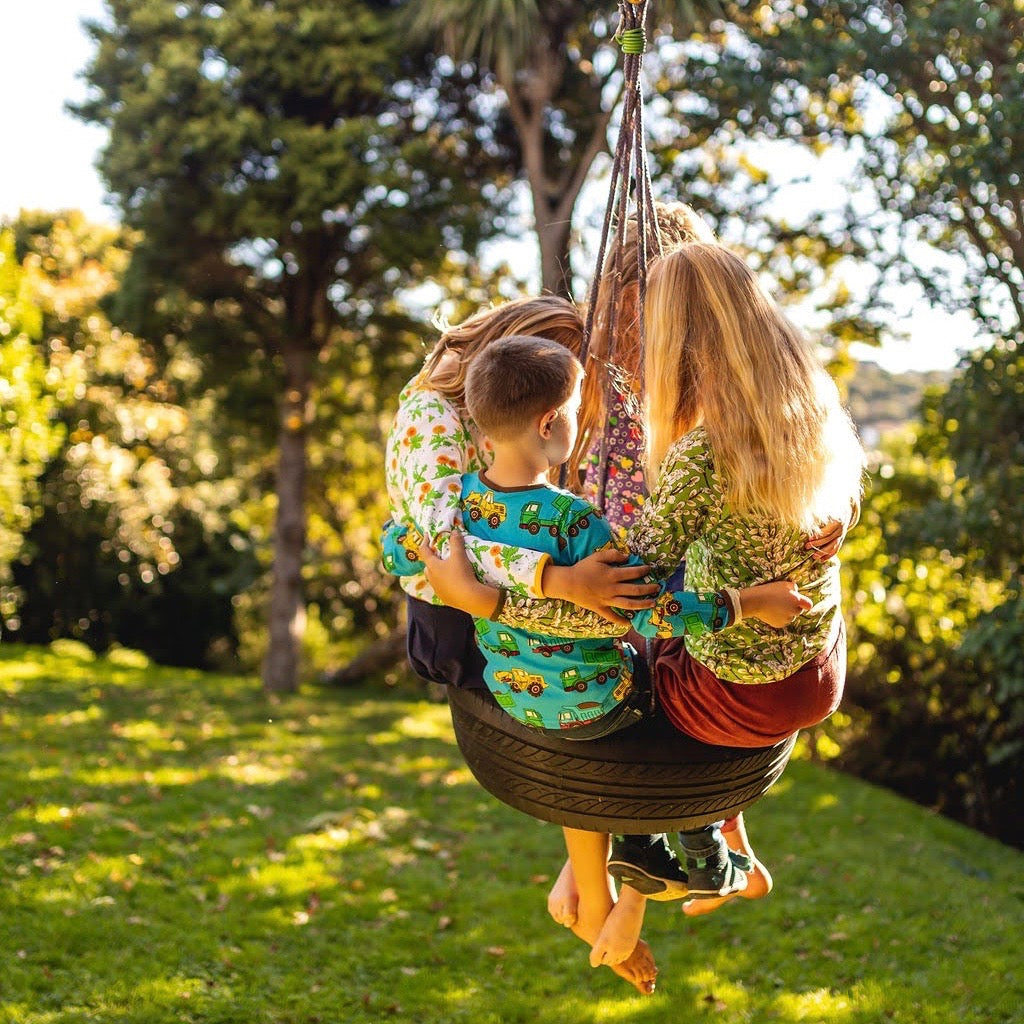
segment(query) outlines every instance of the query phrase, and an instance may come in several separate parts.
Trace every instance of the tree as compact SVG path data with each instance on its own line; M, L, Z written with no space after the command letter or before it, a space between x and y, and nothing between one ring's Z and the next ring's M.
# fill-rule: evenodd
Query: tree
M607 1L556 0L546 3L499 0L412 0L413 23L420 33L431 38L455 61L475 65L479 76L479 103L492 108L496 102L513 129L515 165L528 181L539 245L542 289L557 294L570 295L572 276L569 259L574 208L597 156L608 152L608 130L623 90L618 49L611 45L616 26L616 5ZM667 6L681 29L693 26L700 8L718 10L716 3L673 2Z
M198 371L194 361L179 350L164 367L151 345L111 325L101 306L115 292L130 256L131 236L117 228L89 223L80 213L23 212L10 226L19 263L25 268L26 299L38 318L38 339L29 356L41 363L47 381L61 382L52 423L62 440L35 481L36 515L13 567L18 614L7 614L7 631L22 642L47 643L59 637L75 637L102 651L115 642L142 649L164 663L211 667L229 665L236 645L232 600L255 576L251 545L237 522L238 481L232 478L233 462L212 421L217 405L207 400L181 404L179 383Z
M822 215L809 215L803 224L791 225L772 206L778 188L744 151L745 124L734 114L735 98L725 80L693 72L704 61L710 67L728 58L736 38L757 29L756 23L733 3L678 1L651 6L644 79L650 92L647 114L657 194L693 202L732 246L747 251L755 263L771 274L787 298L796 303L815 293L817 329L840 351L852 340L878 343L885 306L876 292L858 297L842 284L842 272L851 259L864 259L865 248ZM570 252L574 214L585 182L609 149L609 133L622 93L621 55L612 37L618 26L615 3L566 0L550 3L467 0L410 0L415 26L456 62L451 74L467 76L473 69L473 103L498 113L493 141L504 145L513 169L528 182L540 252L542 289L564 294L571 292Z
M0 620L10 618L16 605L9 590L11 562L21 553L25 531L40 512L38 479L60 445L65 432L56 417L62 399L74 388L74 378L49 367L34 345L42 335L42 315L33 301L31 275L16 257L14 230L0 225L0 424L0 616Z
M250 0L219 6L196 0L108 0L110 26L90 25L98 49L87 73L93 95L76 108L81 116L111 130L99 167L129 226L143 233L125 280L119 315L143 337L184 339L202 356L205 382L233 380L247 430L258 436L269 421L268 404L277 403L276 527L264 685L271 691L295 687L304 614L303 565L306 542L307 457L317 378L333 350L380 313L396 310L395 290L428 274L450 248L473 248L488 223L480 214L476 149L465 140L467 125L453 84L431 76L401 29L400 15L389 2L281 0L274 4Z
M1024 150L1024 13L1020 4L994 0L966 4L956 0L827 0L780 5L754 0L736 0L728 5L729 17L746 29L726 47L690 54L688 73L720 100L713 116L726 115L770 138L819 148L842 143L854 154L882 212L873 215L863 204L851 205L846 230L874 247L879 265L921 285L931 299L951 309L969 308L982 328L996 334L1019 334L1024 328L1024 183L1020 177ZM928 245L956 256L963 269L963 285L953 285L948 266L928 257Z
M1024 358L1015 342L1002 342L965 360L951 383L926 394L919 424L886 440L865 501L861 521L844 548L843 569L850 625L850 677L843 713L824 728L839 740L838 764L1018 846L1024 842L1019 806L1024 765L1024 583L1021 536L1017 524L1024 488Z

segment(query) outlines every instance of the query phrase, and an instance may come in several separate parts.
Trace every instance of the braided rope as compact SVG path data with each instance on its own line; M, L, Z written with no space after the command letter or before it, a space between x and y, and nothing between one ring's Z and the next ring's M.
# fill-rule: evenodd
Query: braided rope
M637 372L642 383L645 336L643 318L647 286L647 265L650 257L662 253L653 200L652 186L644 141L643 98L640 75L646 44L645 23L649 0L619 0L619 28L614 37L622 47L624 84L623 111L611 169L609 192L588 303L581 360L585 365L588 358L601 282L604 272L609 235L614 224L617 233L613 264L621 268L625 254L625 229L631 182L635 187L637 230L636 238L639 286L640 365ZM610 293L607 297L609 350L605 362L614 363L614 348L622 284L617 274L612 276ZM597 505L603 511L608 470L607 427L602 430ZM610 409L613 398L614 377L606 369L605 408Z

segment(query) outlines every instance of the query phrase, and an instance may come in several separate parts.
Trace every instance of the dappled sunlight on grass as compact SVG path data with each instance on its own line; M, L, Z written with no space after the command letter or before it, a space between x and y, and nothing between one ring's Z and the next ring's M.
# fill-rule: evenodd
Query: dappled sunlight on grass
M431 715L404 716L396 723L399 730L402 734L410 738L433 739L448 739L451 734L451 724L446 707Z
M832 808L837 807L839 803L838 797L834 794L830 793L824 793L817 796L809 808L813 811L819 811Z
M105 764L94 767L82 767L72 773L72 780L83 785L105 788L116 787L171 787L191 785L207 777L208 773L204 768L165 766L149 767Z
M48 715L43 718L43 723L48 726L55 725L61 728L92 722L103 718L105 714L102 708L95 703L85 708L81 708L55 715Z
M856 1011L858 1020L863 1020L865 1011L869 1012L873 1009L863 997L857 999L855 1005L847 993L838 992L828 989L819 989L803 993L781 993L774 1003L781 1021L812 1022L816 1024L839 1024L850 1020ZM880 1015L877 1020L885 1020L884 1015Z
M695 1003L718 1013L729 1011L742 1018L748 1009L750 1001L749 993L742 982L731 979L726 973L706 968L701 968L698 960L686 978L687 982L696 992Z
M295 758L289 757L270 759L245 759L238 755L230 755L220 761L215 770L219 775L246 786L267 786L288 780L295 774Z
M203 676L28 651L24 674L18 653L0 648L0 679L23 681L5 708L6 743L0 747L0 912L8 955L0 958L0 1020L28 1024L312 1024L373 1024L386 1018L405 1024L768 1024L1013 1024L1023 999L1017 946L1001 936L1019 933L1024 867L1021 856L870 787L799 762L746 818L752 841L776 876L776 890L767 901L741 901L694 923L671 904L651 904L646 929L662 970L657 993L648 1001L606 969L589 969L582 943L547 919L544 896L563 858L560 830L516 813L483 793L458 754L446 707L381 690L309 691L269 701L255 679Z
M41 825L67 822L73 816L73 811L67 806L56 804L35 804L30 808L26 809L35 823Z

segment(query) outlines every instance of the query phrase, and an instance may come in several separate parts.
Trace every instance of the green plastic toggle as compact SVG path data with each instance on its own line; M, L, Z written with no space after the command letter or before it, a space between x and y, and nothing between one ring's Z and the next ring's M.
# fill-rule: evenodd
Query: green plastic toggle
M646 36L643 28L632 28L621 31L616 37L624 53L634 55L638 55L643 54L646 50Z

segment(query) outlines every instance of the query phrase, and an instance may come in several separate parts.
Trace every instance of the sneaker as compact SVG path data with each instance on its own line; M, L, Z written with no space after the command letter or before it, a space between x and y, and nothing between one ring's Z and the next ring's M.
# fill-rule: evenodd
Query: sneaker
M722 838L717 846L700 852L705 855L698 856L692 851L687 851L685 860L689 894L691 899L703 899L727 896L742 892L747 886L746 870L750 870L751 860L745 856L730 850Z
M614 836L608 867L609 874L621 885L627 885L649 898L656 900L669 900L687 897L687 875L664 833L653 836Z

